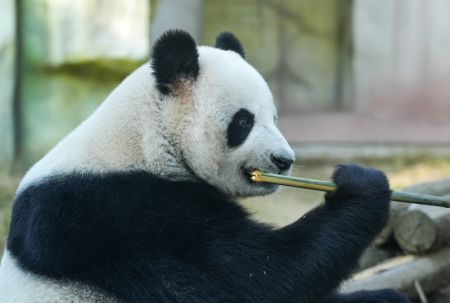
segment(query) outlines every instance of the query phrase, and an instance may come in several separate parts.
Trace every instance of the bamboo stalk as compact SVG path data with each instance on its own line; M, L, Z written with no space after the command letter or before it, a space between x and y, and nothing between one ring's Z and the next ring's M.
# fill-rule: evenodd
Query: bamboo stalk
M287 176L257 171L253 171L251 179L255 182L262 182L282 185L329 192L336 190L336 184L332 182ZM428 205L450 208L450 197L445 197L398 191L392 191L391 200L401 202Z

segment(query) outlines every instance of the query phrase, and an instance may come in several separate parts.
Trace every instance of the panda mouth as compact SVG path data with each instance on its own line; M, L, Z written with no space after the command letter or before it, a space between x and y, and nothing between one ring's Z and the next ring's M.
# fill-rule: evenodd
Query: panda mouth
M261 182L256 182L252 180L252 173L255 171L260 171L260 169L252 167L241 167L240 170L242 176L246 179L249 184L253 186L266 187L272 187L277 185Z
M258 170L257 168L249 167L242 167L240 168L241 174L247 181L249 183L253 185L257 183L251 179L251 173L254 171Z

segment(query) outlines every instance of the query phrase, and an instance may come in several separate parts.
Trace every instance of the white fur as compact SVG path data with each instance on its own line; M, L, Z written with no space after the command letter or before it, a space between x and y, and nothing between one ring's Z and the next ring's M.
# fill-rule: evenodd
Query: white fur
M112 303L116 301L112 298L104 296L101 292L77 283L57 281L45 278L23 271L8 251L5 251L0 266L0 303L58 303L62 302L73 303L100 303L105 302Z
M92 115L58 144L41 160L30 169L19 186L19 191L47 176L59 173L125 171L137 169L145 170L169 179L193 179L199 177L232 196L242 196L266 194L274 190L248 184L240 169L244 164L267 171L278 172L270 159L272 152L293 159L294 153L275 125L274 118L276 114L271 93L266 83L253 67L234 52L199 46L200 75L194 83L187 82L182 85L176 97L166 97L161 100L155 86L150 65L146 63L124 80ZM6 250L0 268L0 302L101 302L105 300L101 294L81 286L46 279L23 271ZM255 114L255 125L249 136L241 146L231 149L226 146L226 130L231 118L242 107ZM184 160L190 169L183 165Z
M176 129L176 134L181 135L181 143L187 159L198 176L233 196L242 196L266 194L273 190L250 185L241 174L240 167L245 164L252 167L271 172L279 172L270 159L271 154L283 155L287 158L294 159L294 153L275 125L276 110L273 101L272 95L266 83L257 71L236 53L231 51L223 51L215 48L203 47L200 50L200 75L192 91L191 100L187 102L190 109L186 110L189 114ZM255 114L255 125L249 136L241 146L231 149L226 147L226 141L225 132L232 117L240 108L244 108ZM178 101L174 106L180 106Z

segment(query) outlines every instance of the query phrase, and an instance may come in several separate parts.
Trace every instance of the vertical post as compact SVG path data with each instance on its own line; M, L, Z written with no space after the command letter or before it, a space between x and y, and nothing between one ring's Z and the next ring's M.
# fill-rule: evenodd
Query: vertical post
M14 80L14 59L15 27L15 5L14 0L0 1L0 20L2 20L2 26L0 29L0 170L7 171L11 169L13 154L13 128L12 107Z
M15 45L14 68L14 81L12 109L13 127L13 170L17 171L21 169L22 152L23 143L22 118L21 112L22 90L23 68L23 30L22 26L23 22L22 18L23 6L23 0L15 0Z
M151 26L151 35L150 40L152 45L157 38L165 31L171 29L181 29L189 32L197 43L202 43L203 29L202 27L203 23L203 0L185 0L181 1L177 0L160 0L158 6L153 23Z
M352 44L353 37L352 26L353 0L344 0L339 2L339 4L336 9L337 17L337 36L336 47L337 51L336 62L335 87L334 98L334 102L333 106L335 110L350 109L353 101L352 86L353 83Z

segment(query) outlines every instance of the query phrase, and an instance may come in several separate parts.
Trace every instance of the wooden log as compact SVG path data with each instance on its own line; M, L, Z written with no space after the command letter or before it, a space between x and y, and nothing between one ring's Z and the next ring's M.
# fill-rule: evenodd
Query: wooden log
M410 205L404 204L405 203L392 202L390 214L391 214L390 218L385 228L377 237L373 244L380 247L394 243L396 241L394 237L393 230L393 225L402 214L410 208ZM441 196L450 194L450 178L435 181L420 183L407 187L402 189L402 191L425 194Z
M405 252L418 253L423 253L447 244L450 240L450 209L429 206L415 205L408 208L408 210L400 214L395 220L392 225L394 237L399 245Z
M425 256L406 255L394 258L354 275L353 279L347 282L341 287L341 291L345 293L351 292L363 289L373 289L392 288L403 292L411 298L416 298L418 295L415 288L414 283L419 282L425 293L429 293L446 286L450 284L450 247L446 247Z
M359 264L359 270L363 270L374 266L388 259L395 257L397 254L395 251L386 249L379 248L374 246L370 246L364 253L361 258Z
M404 203L397 202L393 202L391 203L390 212L390 217L385 227L380 234L376 237L374 241L374 245L378 247L382 247L386 245L392 244L395 240L393 234L393 225L394 223L401 214L407 210L409 205Z
M437 290L437 291L429 296L428 295L429 302L438 303L446 303L450 302L450 283L448 286L442 289Z

